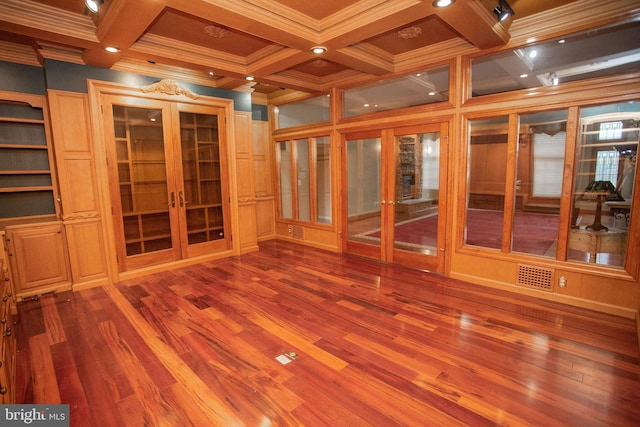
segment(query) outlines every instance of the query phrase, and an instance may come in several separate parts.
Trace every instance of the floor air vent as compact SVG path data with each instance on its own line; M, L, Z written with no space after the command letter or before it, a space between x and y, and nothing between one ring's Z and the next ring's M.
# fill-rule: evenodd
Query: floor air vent
M552 280L553 270L551 269L523 265L519 265L517 284L518 285L539 289L551 291L552 289Z

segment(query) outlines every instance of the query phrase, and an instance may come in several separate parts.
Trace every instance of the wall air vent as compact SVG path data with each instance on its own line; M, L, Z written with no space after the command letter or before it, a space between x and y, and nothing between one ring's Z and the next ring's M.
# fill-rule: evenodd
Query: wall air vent
M297 239L301 239L304 240L304 227L300 226L294 226L293 229L293 238Z
M549 291L552 291L552 283L553 271L552 269L523 265L518 265L518 275L516 284L522 286Z

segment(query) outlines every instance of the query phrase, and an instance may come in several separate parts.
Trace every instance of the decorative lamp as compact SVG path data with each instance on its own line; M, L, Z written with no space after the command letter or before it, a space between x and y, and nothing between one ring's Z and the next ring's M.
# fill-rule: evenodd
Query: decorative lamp
M609 181L599 180L601 181L593 180L584 191L583 198L585 200L596 200L596 210L593 224L586 227L586 229L594 231L608 231L607 227L601 224L601 217L602 203L609 198L617 201L620 197L614 185Z

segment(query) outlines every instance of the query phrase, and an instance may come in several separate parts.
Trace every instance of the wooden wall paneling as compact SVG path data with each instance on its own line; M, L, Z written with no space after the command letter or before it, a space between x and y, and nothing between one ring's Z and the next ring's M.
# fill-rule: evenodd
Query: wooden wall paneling
M258 241L275 237L275 199L274 195L269 197L261 197L257 198L256 210L257 222L257 233Z
M84 287L106 283L106 262L105 247L102 232L102 224L100 220L79 220L66 225L69 254L74 289Z
M94 152L91 135L91 123L87 95L76 93L53 90L49 90L47 94L50 108L51 124L62 205L62 217L67 233L72 278L74 285L82 283L86 287L89 282L98 284L107 281L105 248L101 222L100 209Z
M254 181L253 148L251 112L240 112L236 111L234 114L235 128L235 149L237 181L239 233L240 252L244 253L258 249L257 242L257 220L256 199Z
M252 121L252 128L253 152L254 177L254 182L256 199L257 231L258 240L262 240L275 237L275 197L273 189L274 185L272 181L272 147L270 143L269 127L269 123L265 121Z

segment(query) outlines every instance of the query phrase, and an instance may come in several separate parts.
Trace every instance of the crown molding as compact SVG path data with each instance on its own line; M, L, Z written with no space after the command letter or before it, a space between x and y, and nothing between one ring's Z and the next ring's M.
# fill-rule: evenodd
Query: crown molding
M145 58L150 57L164 57L172 59L177 63L187 63L196 64L216 70L222 70L230 75L245 76L247 69L245 58L240 56L230 54L178 41L168 38L151 34L146 34L128 50L128 52L142 54Z
M0 60L8 62L12 62L26 65L42 67L42 65L39 61L36 52L29 46L4 41L0 41Z
M40 3L29 0L2 0L0 3L0 15L3 21L31 29L36 37L38 32L42 33L53 32L64 36L87 41L93 43L98 43L99 41L95 34L96 28L93 22L88 16L69 13L69 12Z

